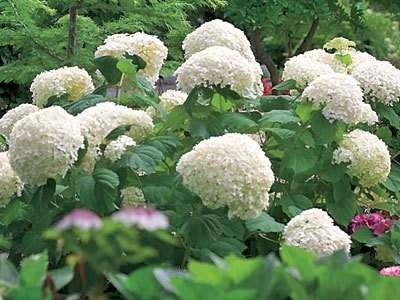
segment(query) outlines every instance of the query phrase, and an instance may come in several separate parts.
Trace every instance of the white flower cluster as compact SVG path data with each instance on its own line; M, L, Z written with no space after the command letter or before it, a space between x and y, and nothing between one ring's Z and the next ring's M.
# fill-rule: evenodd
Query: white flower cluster
M326 52L325 50L321 49L312 49L314 50L306 51L303 55L304 57L320 63L322 63L330 66L335 72L346 73L346 66L337 59L334 54Z
M121 158L126 149L131 146L135 146L136 142L130 137L125 135L120 135L117 139L110 142L106 147L104 151L104 156L113 162L114 162Z
M229 209L229 217L236 216L242 219L248 219L258 216L262 211L268 207L268 192L274 181L274 176L270 162L256 141L243 134L233 133L229 133L222 136L210 138L201 142L193 148L193 150L183 155L179 161L176 168L183 178L183 184L200 197L204 205L213 209L227 206Z
M255 63L249 61L238 52L225 47L217 46L213 46L194 54L176 70L175 75L177 76L178 88L188 93L196 86L203 86L207 87L212 86L229 87L234 91L243 97L252 98L262 95L263 87L260 79L262 74L260 66Z
M28 115L35 112L39 110L40 109L36 106L31 104L22 104L10 110L0 119L0 133L9 136L16 122Z
M369 101L374 101L381 102L387 105L392 105L400 100L400 70L394 67L389 61L366 60L365 62L360 63L353 68L350 74L359 81L363 90Z
M68 95L70 101L79 99L81 97L90 93L95 89L91 78L87 71L78 67L64 67L57 69L43 72L36 76L31 85L30 89L33 94L33 103L39 107L46 106L48 99L53 96L59 97L63 95Z
M342 163L350 163L348 167L350 175L357 177L361 185L366 187L370 187L384 181L390 172L391 165L389 152L385 143L376 136L368 132L362 130L356 129L345 135L343 139L339 144L339 148L334 151L333 158L333 163L339 164Z
M334 73L321 76L312 81L303 91L302 96L315 104L322 109L322 114L330 121L339 120L351 124L364 123L373 124L377 122L378 120L377 114L374 112L369 104L363 102L363 94L358 82L354 78L349 75L340 73Z
M126 208L127 207L136 207L145 206L145 201L146 203L145 197L142 190L139 188L134 186L130 186L130 187L125 188L120 191L122 199L122 207Z
M21 181L12 168L10 164L7 152L0 152L0 207L7 205L10 199L13 195L20 195L21 191L22 191L23 185Z
M155 84L159 76L160 70L168 54L168 50L160 39L155 36L146 34L141 32L139 32L132 34L117 34L109 36L104 42L104 44L98 47L94 57L110 56L117 57L122 57L126 52L130 55L137 55L143 59L146 63L146 67L138 72L147 78L151 84Z
M166 91L160 95L160 102L159 104L168 112L172 110L175 106L182 105L186 100L188 95L185 93L180 91L174 90L168 90ZM156 114L154 107L147 107L146 112L153 118Z
M185 52L185 58L187 59L194 54L212 46L223 46L239 52L242 56L250 61L256 60L252 51L250 43L242 30L235 27L231 24L218 19L216 19L203 24L191 33L187 35L183 42L182 48Z
M304 211L290 220L286 226L283 233L283 238L286 244L303 248L309 250L319 257L328 256L339 250L343 250L347 253L350 253L351 240L350 236L333 224L333 220L324 210L313 208Z
M131 128L127 134L130 137L136 142L141 141L144 137L150 133L154 126L151 118L145 111L139 110L134 110L130 108L110 102L104 102L96 105L85 110L76 117L80 122L83 133L88 142L89 146L82 163L82 168L86 171L90 172L93 168L97 157L100 155L98 147L103 143L105 138L111 131L120 126L125 125L131 125Z
M36 185L41 185L45 184L48 178L54 178L59 175L64 176L71 166L78 159L78 151L83 145L83 139L79 123L76 118L69 114L60 107L55 106L40 110L27 116L16 123L10 136L9 143L9 153L10 163L12 167L23 182Z
M285 64L284 69L282 76L283 79L286 80L292 79L296 81L298 88L302 90L312 81L320 76L328 74L333 74L334 72L330 66L324 63L316 61L310 58L303 54L290 58Z

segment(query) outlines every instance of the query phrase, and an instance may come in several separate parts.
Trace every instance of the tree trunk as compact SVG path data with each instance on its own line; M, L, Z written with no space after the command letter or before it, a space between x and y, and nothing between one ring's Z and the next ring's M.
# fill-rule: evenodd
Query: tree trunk
M319 24L319 19L318 17L313 20L313 21L307 34L300 45L297 49L295 53L295 55L298 55L305 52L305 51L310 50L312 44L313 38L318 28Z
M252 47L256 57L261 63L265 64L270 74L271 78L271 82L273 86L279 84L280 79L278 69L271 56L266 52L264 47L262 43L261 33L258 30L248 31Z
M68 40L66 58L67 58L67 62L70 62L73 57L74 57L76 49L76 40L77 26L78 10L81 6L83 4L83 0L78 0L70 7L69 12L69 27Z

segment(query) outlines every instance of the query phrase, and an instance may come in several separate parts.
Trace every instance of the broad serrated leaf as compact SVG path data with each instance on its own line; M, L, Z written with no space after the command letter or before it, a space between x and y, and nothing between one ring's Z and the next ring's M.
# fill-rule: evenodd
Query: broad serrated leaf
M118 58L117 58L110 56L103 56L94 59L94 63L105 78L109 84L113 85L118 83L120 80L122 75L121 71L117 69Z
M109 101L109 100L101 95L91 94L93 95L88 95L83 97L76 101L71 104L64 106L64 109L69 113L76 116L77 115L83 111L88 108L96 105L103 102Z
M268 214L264 212L257 217L253 219L246 220L245 224L247 229L250 233L259 232L259 231L268 233L269 232L280 232L284 229L284 225L278 222L272 217Z
M163 153L155 147L148 145L140 145L126 151L122 156L121 159L116 162L116 166L119 168L129 168L136 172L144 172L148 174L154 173L156 167L164 158Z
M293 112L289 110L273 110L271 111L263 114L262 118L259 120L259 124L261 128L266 128L271 127L271 124L276 123L283 124L292 123L296 123L300 121L300 119L296 116L295 116Z

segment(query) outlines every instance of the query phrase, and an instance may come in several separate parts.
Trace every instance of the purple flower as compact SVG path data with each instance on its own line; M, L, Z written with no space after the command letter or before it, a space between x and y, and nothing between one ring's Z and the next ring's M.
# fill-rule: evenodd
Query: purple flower
M389 230L393 222L390 218L386 218L385 216L380 213L371 213L369 214L359 214L354 217L353 218L350 224L350 228L352 232L354 232L359 228L365 226L371 230L375 235L380 235L384 233L388 230Z
M379 273L382 275L387 276L400 276L400 266L390 266L392 267L388 267L381 269Z
M112 219L120 222L124 224L129 226L134 225L142 229L148 230L150 231L160 229L166 229L169 225L167 217L159 211L152 208L141 207L135 208L126 208L116 212L112 215Z
M102 222L98 215L89 210L83 209L75 209L66 215L56 224L56 228L60 230L65 230L74 227L79 228L85 230L93 229L97 229L102 226Z

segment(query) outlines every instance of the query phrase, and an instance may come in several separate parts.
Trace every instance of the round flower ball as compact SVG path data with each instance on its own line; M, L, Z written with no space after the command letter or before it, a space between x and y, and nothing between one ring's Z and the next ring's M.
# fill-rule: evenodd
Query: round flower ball
M175 75L177 76L178 88L187 93L189 93L194 88L198 86L210 87L211 86L230 87L233 91L244 97L251 98L255 98L263 94L263 86L261 80L262 72L261 67L254 62L249 61L238 52L225 47L217 46L213 46L194 54L176 70Z
M104 156L113 162L114 162L120 159L125 151L126 151L128 147L135 146L136 142L130 137L125 135L120 135L117 139L110 142L106 147L104 151Z
M166 91L160 95L160 102L159 104L168 112L170 111L176 106L184 104L188 96L187 93L175 90L168 90ZM154 108L155 107L148 107L146 111L151 117L155 116L156 112Z
M210 138L201 142L193 148L193 150L183 155L180 159L177 165L177 170L182 176L184 185L190 190L198 195L205 206L214 209L222 207L228 207L229 211L229 217L237 216L242 219L248 219L256 217L265 209L268 207L268 192L274 181L274 176L269 159L265 155L258 143L246 135L235 133L229 133L222 136Z
M6 135L4 136L9 136L16 122L28 115L35 112L39 110L40 109L36 106L31 104L22 104L8 111L7 112L0 120L0 133Z
M117 34L109 36L104 42L104 44L98 47L94 57L111 56L121 58L124 54L137 55L143 59L146 63L145 69L140 69L138 73L146 77L151 84L155 84L158 79L161 68L168 54L168 49L158 37L140 32L132 34Z
M58 176L64 176L71 166L78 159L78 150L83 147L83 138L78 120L60 107L56 106L40 110L27 116L16 123L11 133L9 140L9 152L10 164L21 180L25 183L36 185L44 185L48 178L54 178Z
M367 123L372 125L378 121L378 117L369 104L363 102L363 94L360 85L354 78L349 75L340 73L333 73L331 74L323 75L313 80L304 90L302 94L302 97L307 99L322 109L322 114L330 121L339 120L349 124Z
M87 71L78 67L63 67L58 69L43 72L35 77L31 85L30 90L32 93L33 103L39 107L45 107L49 98L53 96L59 97L67 94L70 101L78 100L81 97L90 93L95 89L91 78Z
M303 54L297 56L290 58L285 64L282 76L283 80L287 80L292 79L296 81L297 87L298 89L302 90L312 81L318 77L323 75L335 73L329 65L325 63L319 62L308 57Z
M300 247L309 250L319 257L328 256L339 250L343 250L347 253L350 253L351 240L350 236L333 224L333 220L324 210L313 208L304 211L290 220L285 227L283 233L283 237L285 244Z
M359 81L363 90L369 101L373 101L380 102L386 105L392 105L400 100L400 70L396 69L392 64L386 61L368 60L366 62L360 63L353 68L350 74Z
M8 203L12 196L16 195L20 195L23 187L23 184L14 171L11 166L9 160L7 152L0 152L0 207L4 206Z
M182 47L185 53L185 58L187 59L196 53L213 46L223 46L239 52L244 57L249 60L254 61L255 59L253 52L251 50L251 45L243 31L229 23L218 19L216 19L205 23L189 34L184 39Z
M339 164L342 163L348 163L349 174L358 178L361 185L365 187L371 187L381 182L385 181L390 172L391 164L390 154L385 143L373 134L359 129L356 129L345 135L339 145L339 148L334 151L333 156L333 163Z
M328 65L336 72L345 73L347 72L346 67L346 66L337 59L334 54L326 52L325 50L321 49L312 49L314 50L307 51L303 53L304 57L315 61L319 63L322 63Z

